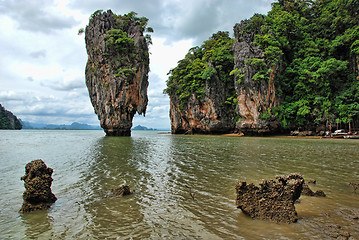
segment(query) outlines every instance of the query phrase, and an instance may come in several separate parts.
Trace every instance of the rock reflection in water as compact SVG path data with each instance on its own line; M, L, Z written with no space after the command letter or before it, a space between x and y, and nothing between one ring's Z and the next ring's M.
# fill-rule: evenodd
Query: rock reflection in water
M26 228L25 233L26 238L29 239L50 239L51 237L50 233L52 228L53 228L53 223L54 219L50 216L46 210L41 210L43 211L38 211L35 213L21 214L21 219L24 224Z
M137 202L136 196L139 192L138 188L141 175L138 173L137 169L131 162L132 157L138 155L133 152L136 148L136 144L132 138L105 137L99 141L99 153L97 157L89 168L88 172L84 175L82 186L85 198L82 202L85 210L88 214L89 222L87 229L92 232L91 236L96 236L100 239L125 236L130 237L140 236L145 223L143 220L143 215ZM136 191L136 194L125 196L122 198L113 197L108 194L112 189L117 188L122 185L128 185L132 189ZM142 151L146 151L146 144L141 144Z
M296 239L304 236L322 238L329 237L324 230L326 224L343 226L343 231L353 232L358 228L345 226L356 222L343 221L333 210L337 202L338 194L333 194L332 181L325 172L334 172L345 178L347 172L341 173L333 167L332 159L327 159L332 153L327 146L319 144L320 152L311 147L312 142L300 142L277 139L266 139L258 138L244 139L207 136L178 136L149 134L135 135L130 138L105 138L100 141L100 153L90 168L85 181L88 188L84 202L85 209L90 216L90 228L94 236L105 237L127 237L156 239L163 238L185 238L218 239L263 238L275 239L281 237ZM302 172L305 177L318 179L318 185L312 190L323 189L329 192L328 199L315 199L303 196L301 203L297 204L299 222L290 226L274 224L250 219L235 209L235 200L234 186L238 179L242 178L257 182L269 175L283 174L289 172ZM133 195L122 198L105 198L105 193L125 183L137 192ZM343 195L349 202L348 206L352 206L357 196L353 195L351 199ZM349 159L343 159L339 165L343 166ZM310 157L317 160L311 162ZM324 153L325 159L320 157ZM329 213L330 218L324 216ZM320 165L320 169L315 168Z

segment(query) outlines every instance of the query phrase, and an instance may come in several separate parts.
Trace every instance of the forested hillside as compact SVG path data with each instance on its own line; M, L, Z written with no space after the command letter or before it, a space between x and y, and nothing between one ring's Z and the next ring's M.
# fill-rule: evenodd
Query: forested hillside
M268 124L275 122L279 124L282 131L296 129L309 130L318 129L327 130L330 125L334 126L339 122L347 126L349 122L359 128L359 0L280 0L273 3L271 11L266 15L255 14L251 19L243 21L234 27L236 37L235 50L234 54L231 47L235 41L228 34L221 32L215 34L200 47L191 48L185 59L180 61L177 67L171 70L165 91L173 100L175 95L179 103L175 105L184 117L190 109L184 107L188 102L191 96L200 101L205 101L206 89L209 81L215 73L223 83L232 83L223 85L234 95L226 96L222 106L232 106L231 111L236 112L230 116L238 131L248 128L259 130L272 131ZM265 94L270 95L276 104L267 104L262 102ZM241 94L245 94L247 99L241 104ZM249 101L253 101L253 108L248 110ZM244 52L239 47L248 47ZM244 126L241 122L250 123ZM242 56L246 51L248 56ZM247 112L253 110L253 115ZM240 91L246 87L247 91Z
M22 125L21 123L13 113L7 110L0 104L0 129L14 130L18 130L22 129Z
M277 88L277 93L281 100L281 106L270 110L261 116L265 118L274 113L285 125L304 126L309 123L320 124L327 121L334 123L337 119L347 124L350 119L359 120L359 77L358 73L359 53L359 0L329 0L307 1L299 0L285 1L281 0L273 4L272 9L264 19L258 18L256 24L260 24L264 34L256 36L256 42L265 52L263 57L265 62L272 64L280 63L281 72L275 80Z

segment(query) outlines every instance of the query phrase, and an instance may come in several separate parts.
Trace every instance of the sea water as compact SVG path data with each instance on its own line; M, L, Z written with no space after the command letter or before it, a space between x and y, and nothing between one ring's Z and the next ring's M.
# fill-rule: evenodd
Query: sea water
M270 138L218 136L196 136L174 135L157 131L133 131L131 137L105 137L103 131L37 130L23 130L19 131L0 131L0 239L327 239L336 234L350 233L353 239L359 239L359 188L356 194L349 185L350 182L359 182L359 140L329 139ZM291 173L301 173L306 180L316 179L317 185L309 185L314 191L319 189L324 191L328 197L323 198L302 196L296 207L299 219L296 224L278 224L252 219L244 215L235 205L235 187L238 180L244 180L257 184L263 179L271 179L278 175L285 175ZM22 214L18 212L22 204L23 183L20 179L24 174L25 164L36 159L41 159L54 171L53 176L52 190L58 199L49 210ZM121 198L110 195L111 189L120 187L128 184L136 193Z

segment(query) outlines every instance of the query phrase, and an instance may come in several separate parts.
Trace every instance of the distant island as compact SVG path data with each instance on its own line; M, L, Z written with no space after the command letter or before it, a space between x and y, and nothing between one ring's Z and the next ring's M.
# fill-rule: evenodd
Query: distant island
M144 126L138 125L137 126L132 128L132 130L149 130L152 131L150 130L154 131L158 129L148 128Z
M99 126L86 124L75 122L69 125L63 124L56 124L38 123L23 121L20 118L19 121L22 125L22 129L30 129L51 130L101 130L103 129ZM155 131L160 129L150 128L149 128L145 126L139 125L136 126L132 128L132 130L136 130Z
M103 129L99 126L96 126L74 122L70 125L61 124L61 125L54 124L34 123L29 122L25 121L22 121L23 129L35 129L54 130L101 130Z
M11 112L7 110L0 104L0 129L13 130L18 130L22 129L22 125L21 123L15 115Z

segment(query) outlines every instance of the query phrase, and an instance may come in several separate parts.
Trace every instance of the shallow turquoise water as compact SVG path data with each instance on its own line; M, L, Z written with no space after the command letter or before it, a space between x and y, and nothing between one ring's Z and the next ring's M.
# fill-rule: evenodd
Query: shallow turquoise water
M0 131L0 205L0 239L103 239L107 238L122 239L324 239L328 237L324 226L341 226L342 230L350 232L354 239L359 239L359 221L353 218L359 214L359 193L353 193L348 182L359 182L359 140L323 139L249 138L214 136L191 136L173 135L152 131L133 131L132 136L123 138L105 137L103 131L50 131L22 130L20 131ZM307 179L317 179L317 184L312 190L321 189L327 194L326 198L302 197L300 203L296 205L299 217L298 223L289 225L268 223L246 217L235 206L235 184L239 180L257 183L262 179L294 172L301 173ZM48 167L54 168L52 189L58 200L48 211L21 214L17 213L22 204L23 182L19 180L24 173L25 164L36 159L43 159ZM121 198L108 196L110 189L126 184L136 191L134 195Z

